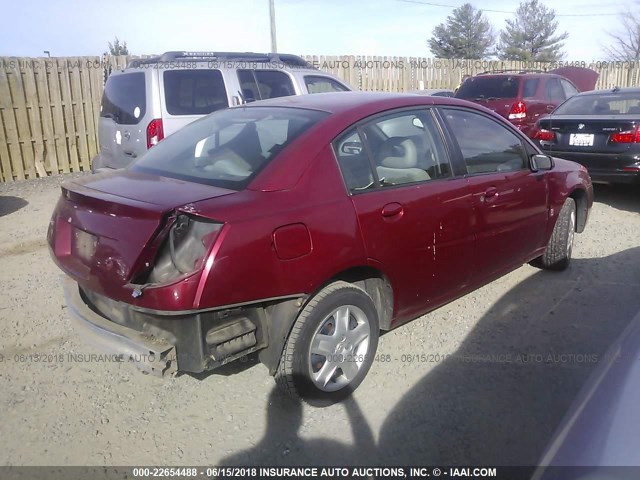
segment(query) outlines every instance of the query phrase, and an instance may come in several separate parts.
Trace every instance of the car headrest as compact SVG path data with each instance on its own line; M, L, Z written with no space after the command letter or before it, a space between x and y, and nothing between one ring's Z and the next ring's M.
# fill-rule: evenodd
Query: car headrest
M405 137L391 137L383 143L378 151L378 164L385 167L392 168L412 168L416 166L418 158L417 147L412 139Z

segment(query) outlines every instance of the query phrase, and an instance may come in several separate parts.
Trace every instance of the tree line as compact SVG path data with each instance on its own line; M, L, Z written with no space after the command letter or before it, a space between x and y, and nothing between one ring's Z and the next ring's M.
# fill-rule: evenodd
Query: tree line
M482 11L467 3L455 9L446 21L436 26L427 42L429 48L436 58L452 58L481 59L495 56L503 60L537 61L548 62L561 60L564 56L564 42L568 37L568 32L558 32L559 24L555 17L555 11L547 7L538 0L524 0L519 6L512 19L506 20L504 29L497 33ZM640 16L630 10L621 14L619 29L606 32L610 40L602 49L610 59L619 61L640 60Z

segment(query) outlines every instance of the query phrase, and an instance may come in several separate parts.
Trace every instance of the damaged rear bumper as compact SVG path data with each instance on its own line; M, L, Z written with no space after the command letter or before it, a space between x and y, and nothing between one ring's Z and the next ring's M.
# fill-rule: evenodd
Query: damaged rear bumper
M122 356L123 361L130 361L143 372L157 376L164 376L178 371L199 372L215 368L266 346L263 309L258 306L240 307L211 311L177 312L141 311L130 305L110 299L92 292L83 291L73 279L65 276L63 280L64 295L74 329L84 341L101 351Z

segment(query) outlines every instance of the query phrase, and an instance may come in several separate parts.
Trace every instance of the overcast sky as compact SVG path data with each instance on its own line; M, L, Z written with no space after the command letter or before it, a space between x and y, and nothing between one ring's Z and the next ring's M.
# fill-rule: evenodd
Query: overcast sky
M45 49L53 56L101 55L115 35L126 41L132 54L150 54L173 50L244 51L266 52L270 49L268 0L112 0L99 2L92 0L0 0L0 12L4 20L0 29L0 56L42 56ZM452 8L393 0L275 0L278 50L282 52L310 55L337 55L344 54L431 57L426 41L431 35L433 28L451 14ZM564 0L544 3L555 6L556 14L589 14L594 16L558 16L559 30L569 32L569 37L565 44L565 60L593 60L606 59L601 47L609 41L604 30L615 29L618 23L616 14L634 5L638 9L640 5L632 0L599 3L592 0ZM472 3L476 8L509 11L514 11L520 3L516 0L477 0ZM511 14L485 12L497 32ZM457 6L465 2L452 0L423 0L433 3Z

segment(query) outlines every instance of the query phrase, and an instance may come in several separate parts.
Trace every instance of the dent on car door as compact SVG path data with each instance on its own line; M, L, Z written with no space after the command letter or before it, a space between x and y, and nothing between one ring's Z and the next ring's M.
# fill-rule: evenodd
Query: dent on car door
M466 287L471 279L473 247L471 198L464 179L453 177L447 151L436 123L430 111L426 109L396 112L378 117L347 132L333 144L344 179L358 217L367 255L374 262L379 264L393 285L395 318L400 322L439 305Z
M481 280L512 268L528 260L533 253L542 246L547 223L548 182L544 172L533 172L529 167L528 151L520 134L482 113L450 108L443 111L448 126L455 138L458 150L467 170L466 179L472 194L477 216L475 231L477 236L474 280Z

